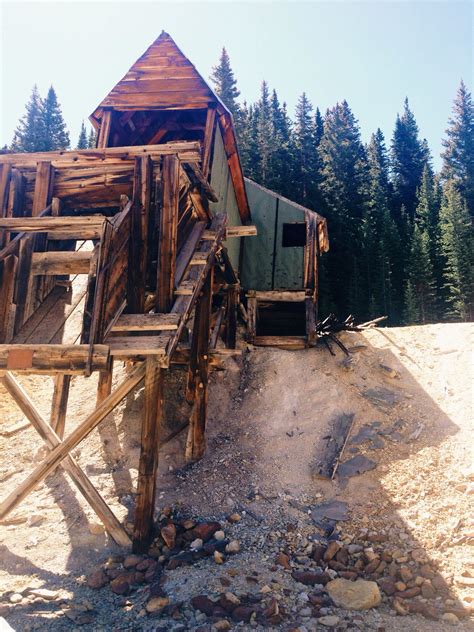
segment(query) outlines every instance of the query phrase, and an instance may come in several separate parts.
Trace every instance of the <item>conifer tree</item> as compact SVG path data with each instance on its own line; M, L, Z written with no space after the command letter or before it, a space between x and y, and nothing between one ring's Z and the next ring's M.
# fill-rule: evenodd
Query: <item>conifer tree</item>
M402 304L400 298L400 291L403 287L403 275L400 270L399 251L400 242L398 232L390 214L390 199L391 193L388 170L388 160L383 133L378 129L372 136L367 149L368 171L368 199L362 225L363 229L363 248L361 253L364 258L365 266L367 303L370 307L370 315L381 314L388 315L392 324L399 321Z
M296 107L294 133L295 153L295 177L296 195L295 199L305 205L309 205L314 187L314 180L316 155L315 152L315 129L314 120L312 114L313 106L304 92L299 99Z
M317 106L315 117L315 126L314 133L315 145L317 149L320 144L324 131L324 122L322 116L318 107Z
M455 181L448 181L444 188L443 200L440 211L441 243L445 260L444 275L447 305L446 317L464 320L472 320L474 316L474 263L473 259L474 247L474 242L470 217L466 202L462 196Z
M66 127L54 87L50 85L46 98L43 103L43 113L45 130L46 150L50 151L69 148L70 144L69 136Z
M237 82L230 64L230 59L225 47L223 47L220 55L219 63L212 68L211 79L215 86L215 90L217 94L232 114L234 119L237 136L239 138L242 133L242 128L241 109L238 100L240 92L237 88Z
M397 115L391 148L391 165L395 199L395 218L399 223L401 219L400 211L403 204L409 218L413 220L417 203L417 189L419 188L424 167L428 159L426 144L420 141L418 127L414 116L409 107L408 99L405 98L403 116Z
M418 225L427 237L428 254L432 271L433 279L433 286L436 297L436 313L441 313L442 309L443 281L442 275L443 263L441 252L439 221L440 193L439 186L428 165L426 165L423 172L422 181L418 194L418 205L416 211L415 219Z
M20 120L18 126L15 131L11 147L12 150L18 152L34 152L47 150L45 122L44 117L43 104L36 85L34 85L30 98L26 106L26 111L24 115Z
M406 319L406 324L411 324L416 323L425 324L434 320L434 302L435 298L433 274L428 249L428 233L415 224L412 237L410 255L407 270L407 286L405 296L406 305L405 309ZM411 322L407 321L411 318Z
M447 137L443 142L444 147L442 175L444 179L455 182L467 204L471 217L474 221L474 107L471 94L462 80L453 103L453 116L449 119L446 133Z
M258 182L264 186L268 186L271 176L269 172L270 166L270 158L274 150L273 135L270 107L270 98L268 85L266 81L262 81L260 98L258 102L257 133L257 140L259 151Z
M280 105L277 93L273 90L270 103L271 128L272 142L272 152L270 156L268 184L269 188L285 196L290 197L293 193L293 184L292 180L293 170L293 153L291 133L291 124L286 109L286 104Z
M97 136L96 132L95 132L94 128L91 128L88 138L88 148L92 148L90 149L96 148Z
M331 236L331 248L326 257L326 273L334 305L341 316L350 312L358 316L367 314L367 308L362 291L360 261L362 234L362 221L367 200L367 163L364 149L361 142L358 123L345 100L327 111L324 121L324 132L319 149L322 163L322 191L324 202L323 214L328 219L328 229Z
M79 136L77 145L76 149L86 149L88 146L88 140L85 126L84 121L82 121L81 126L81 128Z

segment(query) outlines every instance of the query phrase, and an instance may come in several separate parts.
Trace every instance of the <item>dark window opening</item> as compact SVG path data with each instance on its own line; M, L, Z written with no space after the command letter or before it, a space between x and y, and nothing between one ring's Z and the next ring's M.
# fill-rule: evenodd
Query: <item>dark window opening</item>
M306 226L305 222L296 222L292 223L283 223L282 240L282 247L301 247L306 245Z

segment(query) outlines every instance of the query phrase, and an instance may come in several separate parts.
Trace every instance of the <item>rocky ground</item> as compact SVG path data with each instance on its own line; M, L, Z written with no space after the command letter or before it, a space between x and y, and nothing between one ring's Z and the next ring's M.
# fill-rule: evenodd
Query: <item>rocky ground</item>
M352 350L349 360L338 349L334 358L323 348L294 352L244 347L242 360L227 359L227 371L212 374L207 454L201 462L184 467L182 434L164 448L159 471L156 537L147 555L137 557L114 546L64 475L54 474L0 526L1 567L0 580L0 628L17 630L204 631L239 629L300 631L327 630L421 631L474 630L471 614L474 602L472 422L472 326L455 324L367 331L363 334L342 334L342 341ZM81 445L74 455L129 529L138 456L141 393L127 399L117 413ZM17 485L43 453L39 440L2 391L0 395L0 479L3 497ZM314 476L323 457L335 418L354 415L350 438L333 482ZM93 406L91 380L74 380L69 428ZM47 414L50 382L30 377L22 380L43 414ZM182 404L168 407L168 433L179 421ZM179 388L180 375L171 378Z

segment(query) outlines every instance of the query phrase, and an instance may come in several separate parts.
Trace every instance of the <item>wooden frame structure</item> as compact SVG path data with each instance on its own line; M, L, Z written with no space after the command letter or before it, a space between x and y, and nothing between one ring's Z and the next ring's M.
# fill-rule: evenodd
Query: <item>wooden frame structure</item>
M134 389L144 383L145 394L133 545L135 551L146 549L152 533L156 475L163 405L163 372L175 361L188 366L187 399L192 404L185 458L190 461L203 457L211 349L225 326L224 342L234 348L239 283L222 243L226 238L227 218L225 214L210 215L209 202L215 195L201 171L202 148L199 142L173 142L163 145L123 147L42 154L7 154L0 156L1 208L0 227L3 247L0 251L1 296L0 301L0 380L51 450L46 458L0 506L0 518L4 517L58 465L64 467L117 543L127 545L130 541L126 532L69 453ZM72 274L86 277L82 322L73 340L25 342L58 286L65 292ZM97 408L65 437L66 415L71 375L87 376L99 371ZM44 420L12 373L46 373L56 376L49 424ZM119 359L133 362L134 370L115 390L111 391L113 363ZM180 343L189 324L193 323L190 348ZM85 242L91 246L87 249L78 247Z

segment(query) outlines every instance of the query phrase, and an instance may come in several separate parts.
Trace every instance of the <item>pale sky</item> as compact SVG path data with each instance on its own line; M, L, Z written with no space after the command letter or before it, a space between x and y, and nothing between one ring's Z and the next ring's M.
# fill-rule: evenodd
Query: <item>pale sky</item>
M71 136L72 146L76 144L81 123L163 29L169 33L207 80L223 45L227 47L242 96L251 102L258 97L260 83L264 78L278 93L281 101L286 100L292 115L299 94L304 91L322 112L345 97L359 121L364 142L380 126L389 145L397 112L401 112L404 98L408 96L423 137L427 138L438 168L441 142L457 87L462 77L472 91L473 67L473 4L469 1L370 2L344 1L320 2L272 1L226 2L84 2L80 1L30 2L0 0L1 72L0 80L1 98L0 145L9 144L34 82L44 96L51 82L56 89Z

